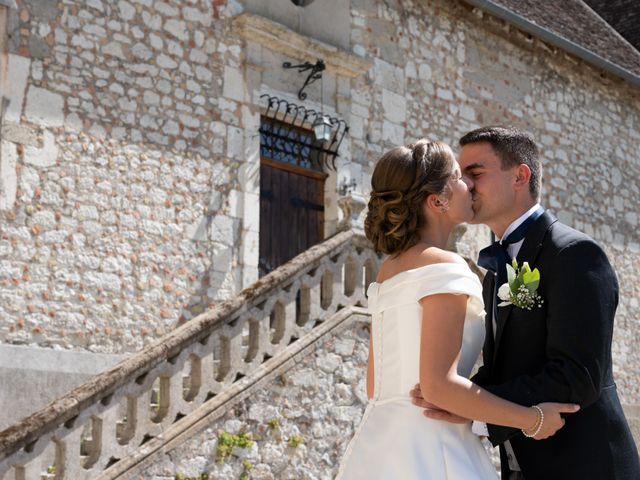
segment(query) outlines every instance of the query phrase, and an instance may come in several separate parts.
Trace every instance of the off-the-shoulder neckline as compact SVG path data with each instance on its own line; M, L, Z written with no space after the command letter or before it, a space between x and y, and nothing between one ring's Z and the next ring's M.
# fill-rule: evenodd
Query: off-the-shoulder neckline
M397 278L404 276L407 274L411 273L431 267L454 266L465 267L463 268L469 269L468 265L459 263L447 262L439 262L425 265L402 271L388 278L381 282L374 281L369 285L376 285L380 286L387 285L390 283L395 283L392 281L397 281Z

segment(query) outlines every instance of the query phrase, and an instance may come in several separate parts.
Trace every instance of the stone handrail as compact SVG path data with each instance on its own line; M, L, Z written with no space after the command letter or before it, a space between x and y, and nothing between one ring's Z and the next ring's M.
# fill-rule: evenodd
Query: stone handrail
M232 389L247 375L252 375L295 341L321 327L324 320L345 307L365 305L365 288L375 277L380 260L370 248L362 235L350 230L340 233L308 250L259 280L232 299L225 301L181 326L159 341L71 391L39 411L0 433L0 480L57 479L96 479L122 460L134 455L183 418Z

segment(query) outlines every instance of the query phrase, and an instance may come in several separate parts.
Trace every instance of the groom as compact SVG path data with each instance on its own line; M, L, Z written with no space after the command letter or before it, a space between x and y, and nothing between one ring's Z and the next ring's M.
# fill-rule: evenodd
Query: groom
M484 127L468 133L460 140L461 150L459 162L463 174L473 181L474 223L485 223L500 241L481 252L479 263L488 270L483 283L483 294L486 313L486 333L483 355L484 364L471 380L498 396L523 405L533 405L548 401L581 404L581 411L565 418L566 424L553 437L540 441L524 437L518 429L474 423L474 432L487 434L493 445L500 445L502 479L551 480L625 480L640 479L640 467L638 453L618 399L612 373L611 345L614 317L618 299L618 283L614 272L604 252L591 238L561 223L538 204L541 184L541 167L537 148L531 136L514 128ZM507 280L505 263L514 257L520 265L525 262L540 272L539 294L543 302L529 310L512 305L498 307L497 289ZM428 408L424 415L440 420L461 421L459 417L441 410ZM433 407L414 390L414 402L424 407Z

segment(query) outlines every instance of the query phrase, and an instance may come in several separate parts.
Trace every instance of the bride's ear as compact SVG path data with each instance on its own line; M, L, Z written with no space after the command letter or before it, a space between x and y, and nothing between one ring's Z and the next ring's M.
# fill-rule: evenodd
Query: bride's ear
M425 200L425 208L429 211L436 213L441 213L446 204L438 195L434 194L429 194Z

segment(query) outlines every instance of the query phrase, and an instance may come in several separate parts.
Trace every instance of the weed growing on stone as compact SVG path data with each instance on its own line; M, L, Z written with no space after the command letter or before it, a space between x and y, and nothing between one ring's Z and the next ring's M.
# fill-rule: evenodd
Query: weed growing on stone
M244 469L239 478L239 480L248 480L250 479L249 472L253 469L253 465L249 460L245 459L242 462L242 464Z
M280 428L280 423L278 419L277 418L273 418L268 421L268 426L269 428L272 432Z
M202 472L201 474L196 477L186 477L184 474L180 473L176 473L174 477L174 480L209 480L209 474L206 472Z
M219 463L223 463L226 458L230 456L234 447L244 448L248 448L254 443L251 437L251 434L246 432L242 432L236 435L228 432L223 432L219 435L216 450L216 458Z
M287 443L289 447L293 448L297 448L300 444L304 443L304 439L305 438L300 435L294 435L289 438Z

